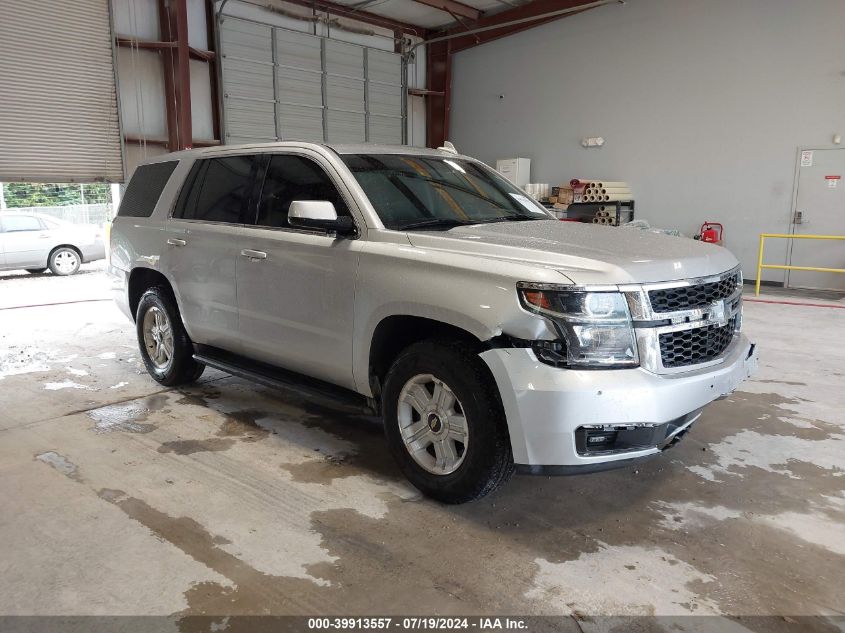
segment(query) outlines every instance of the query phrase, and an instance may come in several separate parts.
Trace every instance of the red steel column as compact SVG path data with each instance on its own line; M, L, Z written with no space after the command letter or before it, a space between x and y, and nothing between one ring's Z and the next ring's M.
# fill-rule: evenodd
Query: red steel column
M221 130L220 96L219 94L218 75L218 65L220 61L217 49L215 35L216 24L215 15L215 5L214 0L206 0L206 17L208 50L215 53L214 58L208 61L208 67L211 85L213 138L222 141Z
M434 148L440 146L448 139L450 110L452 55L449 40L427 44L427 80L429 93L426 97L426 120L427 146Z
M190 59L189 54L187 0L158 0L159 18L162 40L174 42L176 46L163 52L165 87L167 114L169 149L175 151L192 147L191 95L190 90Z

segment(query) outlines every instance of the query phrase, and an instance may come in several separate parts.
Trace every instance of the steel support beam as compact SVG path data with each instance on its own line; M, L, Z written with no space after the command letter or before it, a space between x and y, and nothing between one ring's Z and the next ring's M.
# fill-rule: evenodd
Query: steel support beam
M449 129L451 88L452 53L449 40L431 44L427 46L427 66L428 94L426 98L426 129L427 145L432 148L440 146L448 139Z
M451 40L451 50L453 54L485 43L572 15L577 15L577 11L555 17L543 18L543 14L570 8L575 8L581 5L591 4L591 0L535 0L526 4L509 9L488 17L483 17L473 24L462 27L456 27L449 30L448 34L459 35L463 31L481 27L493 26L527 18L538 16L538 21L506 26L481 33L457 37Z
M218 66L219 62L217 56L215 26L215 5L214 0L206 0L205 4L207 37L207 46L214 54L213 58L208 60L208 65L210 80L211 103L212 119L212 127L214 139L222 141L220 102L218 72Z
M415 2L433 8L441 10L454 16L458 16L472 20L477 20L482 16L482 11L473 7L454 0L412 0Z
M158 51L177 48L177 43L170 41L158 41L121 37L117 37L115 41L117 46L123 48ZM214 59L215 55L214 51L198 49L193 47L189 47L189 55L191 59L195 59L203 61L210 61Z
M352 7L336 3L329 0L284 0L285 3L301 6L333 15L354 20L375 26L396 31L397 30L423 38L428 36L430 32L426 28L392 19L362 10L357 10Z
M163 49L165 88L169 149L175 151L192 147L192 131L190 77L190 49L188 41L188 23L187 0L158 0L159 20L162 41L175 43L174 47Z

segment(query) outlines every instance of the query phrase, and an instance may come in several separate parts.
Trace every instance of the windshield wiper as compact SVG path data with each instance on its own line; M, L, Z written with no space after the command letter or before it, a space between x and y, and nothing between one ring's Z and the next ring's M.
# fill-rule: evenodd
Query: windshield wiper
M491 223L509 221L526 221L543 219L547 219L549 218L537 216L539 217L515 214L516 215L512 215L502 216L480 220L479 223Z
M462 226L474 224L476 222L455 219L435 218L429 218L422 220L413 222L400 226L395 229L401 231L428 228L452 228L458 226Z

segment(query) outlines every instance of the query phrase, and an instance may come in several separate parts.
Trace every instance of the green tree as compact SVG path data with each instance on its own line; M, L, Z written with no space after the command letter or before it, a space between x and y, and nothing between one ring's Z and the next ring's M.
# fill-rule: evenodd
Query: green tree
M99 183L82 185L76 184L26 183L6 183L4 187L7 207L14 208L40 206L56 206L78 204L85 203L90 204L111 202L110 188L108 184Z

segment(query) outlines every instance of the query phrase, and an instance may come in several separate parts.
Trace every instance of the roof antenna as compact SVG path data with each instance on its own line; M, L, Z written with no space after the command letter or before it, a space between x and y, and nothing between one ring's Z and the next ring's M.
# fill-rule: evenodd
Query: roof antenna
M458 152L453 144L449 141L444 141L443 145L437 148L439 152L440 151L444 151L453 154L457 155Z

